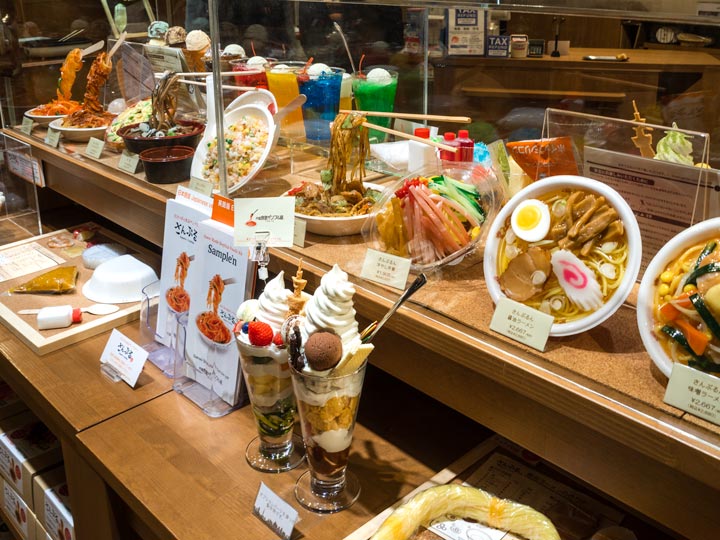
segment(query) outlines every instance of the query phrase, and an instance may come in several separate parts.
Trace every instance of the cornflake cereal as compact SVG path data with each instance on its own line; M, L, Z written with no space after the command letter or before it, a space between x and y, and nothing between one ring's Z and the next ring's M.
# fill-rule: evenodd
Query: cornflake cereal
M227 178L227 184L229 188L239 183L251 172L262 156L268 141L268 127L265 122L257 118L249 116L243 116L236 122L228 127L225 131L225 138L226 160L228 173ZM208 150L203 166L202 175L204 179L210 182L217 188L219 184L217 137L208 143Z
M315 406L306 404L301 402L301 406L303 406L307 409L306 420L319 432L341 429L348 429L352 423L354 410L358 407L359 396L347 397L349 396L336 396L327 401L326 405L320 406Z

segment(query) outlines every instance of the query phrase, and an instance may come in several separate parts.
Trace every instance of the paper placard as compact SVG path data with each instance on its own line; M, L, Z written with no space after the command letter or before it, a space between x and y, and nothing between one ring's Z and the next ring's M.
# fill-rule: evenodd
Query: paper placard
M255 246L259 237L265 238L267 247L289 247L293 246L295 219L294 215L295 203L295 197L266 197L262 198L246 198L234 200L235 208L234 229L236 246Z
M100 158L104 148L105 143L103 140L93 137L91 137L88 142L85 153L90 157L97 159Z
M293 245L302 248L305 246L305 242L307 222L302 219L295 219L294 232L293 241Z
M59 144L60 136L60 132L49 127L44 142L49 145L56 148Z
M139 160L139 155L128 151L123 149L118 165L118 169L131 174L136 174L138 170Z
M32 130L33 125L33 121L32 119L27 117L23 117L23 118L20 129L21 132L27 135L30 135Z
M134 387L148 357L148 352L116 329L113 329L101 356L100 360L102 364L108 364L117 371L123 381L132 387Z
M553 316L534 309L505 297L501 297L498 301L489 328L509 338L543 352L554 320Z
M398 289L404 289L409 275L411 264L411 259L396 256L371 249L367 249L361 272L361 277L379 283Z
M691 414L709 421L720 426L720 378L679 363L674 363L664 398L665 402Z
M289 504L276 494L261 481L254 505L253 513L259 518L276 534L286 540L290 540L294 526L298 519L298 512Z
M188 189L209 197L212 195L213 188L213 184L205 180L195 177L191 177L189 182Z
M45 187L45 181L42 168L38 159L28 155L15 152L7 152L7 162L10 172L29 182L33 183L40 187Z

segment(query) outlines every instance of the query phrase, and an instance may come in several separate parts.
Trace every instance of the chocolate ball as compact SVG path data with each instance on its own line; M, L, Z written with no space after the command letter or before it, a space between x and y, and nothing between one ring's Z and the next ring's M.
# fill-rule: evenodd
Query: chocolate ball
M342 342L339 336L331 332L321 331L313 334L309 337L305 345L305 353L306 359L311 368L316 371L323 371L331 369L338 364L342 356Z

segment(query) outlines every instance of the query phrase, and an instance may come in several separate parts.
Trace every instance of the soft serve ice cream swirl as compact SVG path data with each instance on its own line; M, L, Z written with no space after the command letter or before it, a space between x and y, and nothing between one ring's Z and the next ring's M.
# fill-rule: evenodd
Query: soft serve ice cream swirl
M263 291L258 299L258 308L255 316L257 320L264 322L270 325L275 333L280 330L287 316L288 308L288 299L293 293L284 286L284 272L280 271L278 275L267 283Z
M305 314L306 320L302 331L304 343L308 336L319 330L332 330L341 338L343 351L343 358L357 350L361 343L357 322L355 317L356 312L353 306L353 298L355 291L353 284L349 282L347 273L334 264L332 269L322 277L320 285L305 307Z

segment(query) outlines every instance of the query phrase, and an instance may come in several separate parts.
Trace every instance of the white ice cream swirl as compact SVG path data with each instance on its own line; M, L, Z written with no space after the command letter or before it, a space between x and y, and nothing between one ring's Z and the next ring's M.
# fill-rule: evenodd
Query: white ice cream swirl
M281 327L287 316L288 308L288 297L293 293L284 287L284 272L280 271L278 275L267 283L263 291L258 299L258 309L255 316L257 320L264 322L270 325L275 333L280 331Z
M353 298L355 291L353 284L349 282L347 273L342 270L335 264L332 269L322 277L320 285L305 307L305 313L306 319L303 330L303 343L311 333L321 330L332 330L341 337L343 348L343 358L348 352L356 350L361 343L358 328L358 324L355 318L356 312L353 306Z

